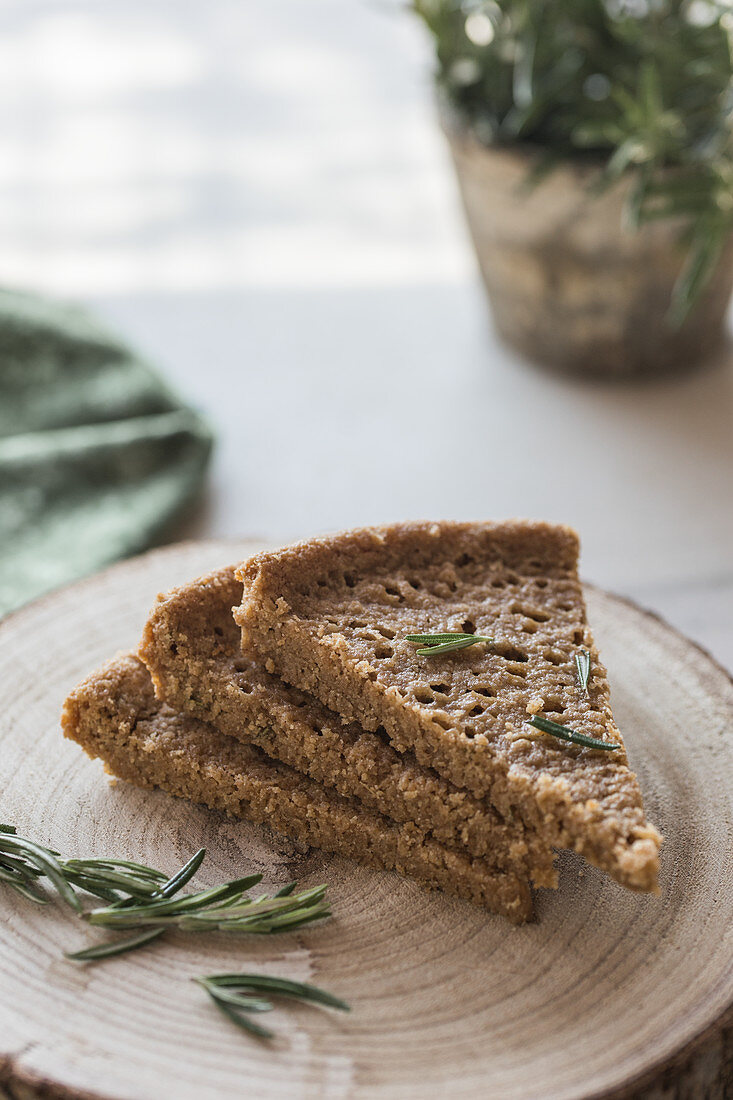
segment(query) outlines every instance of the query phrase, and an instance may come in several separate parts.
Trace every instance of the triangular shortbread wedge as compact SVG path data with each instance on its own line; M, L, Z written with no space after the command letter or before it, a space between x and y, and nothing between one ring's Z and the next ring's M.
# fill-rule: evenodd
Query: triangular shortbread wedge
M113 659L76 688L65 703L61 722L65 736L79 743L91 757L101 757L110 773L143 787L154 787L257 823L263 823L297 841L352 858L368 865L397 870L426 884L486 906L517 924L532 918L532 895L527 882L512 872L496 870L487 863L442 846L413 826L398 824L382 816L367 812L354 800L342 799L290 768L196 720L157 701L146 666L133 654Z
M368 809L432 832L438 841L529 876L537 886L556 886L557 878L552 848L524 826L522 819L504 820L491 806L418 764L411 752L401 756L382 735L366 732L354 723L347 725L315 699L265 671L262 664L242 656L240 631L232 618L232 607L241 603L242 587L231 568L218 571L159 597L145 628L140 654L150 670L158 697L173 706L217 727L223 733L249 743L347 797L357 797Z
M244 585L242 605L234 614L243 631L243 652L255 650L271 672L318 697L326 706L367 729L383 728L399 751L413 750L419 761L480 798L487 795L502 815L517 814L550 845L575 849L632 890L657 890L659 834L646 820L640 791L611 712L608 682L589 629L577 569L578 539L569 527L514 521L496 524L421 523L352 531L256 555L237 572ZM405 636L445 632L475 633L495 640L441 655L421 656ZM527 724L533 713L621 748L608 751L571 745ZM587 692L579 684L576 655L587 650L591 663Z

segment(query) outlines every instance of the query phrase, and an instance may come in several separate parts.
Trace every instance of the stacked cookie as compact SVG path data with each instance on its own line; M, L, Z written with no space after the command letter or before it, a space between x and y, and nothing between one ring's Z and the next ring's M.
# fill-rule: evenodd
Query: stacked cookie
M304 842L401 873L477 902L519 923L532 915L531 886L555 887L554 849L574 848L632 890L656 890L660 836L645 819L640 792L612 717L606 676L591 639L577 576L577 536L564 527L516 522L501 524L413 524L349 532L264 553L161 596L147 624L139 655L117 658L78 687L66 702L63 730L118 775L273 827ZM538 716L576 733L585 744L570 743L529 723ZM449 634L449 643L416 645L410 638ZM588 676L578 679L578 653L588 658Z

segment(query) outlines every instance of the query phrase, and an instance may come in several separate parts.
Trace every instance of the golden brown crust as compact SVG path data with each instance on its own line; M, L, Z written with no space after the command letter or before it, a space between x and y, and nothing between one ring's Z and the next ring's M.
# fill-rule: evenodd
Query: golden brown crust
M413 750L418 760L478 797L488 796L503 816L515 812L550 845L574 848L632 890L657 890L659 834L645 819L639 786L623 750L613 753L572 746L533 729L526 721L535 710L588 735L623 744L611 712L607 678L588 627L577 569L578 539L570 528L519 521L496 524L406 524L349 532L256 555L236 573L244 586L243 601L235 616L243 631L243 651L256 651L269 669L367 730L383 726L398 751ZM439 658L419 657L406 634L461 630L495 637L493 646L478 645ZM578 687L574 656L582 646L590 651L593 663L587 697Z
M528 884L521 877L442 846L412 825L402 825L368 812L355 801L338 797L289 767L272 760L254 746L248 746L157 701L147 669L135 655L113 659L77 687L66 701L61 722L65 736L79 743L91 757L101 757L110 773L141 786L155 787L257 823L264 823L295 839L372 865L400 871L429 885L477 902L519 924L531 918L532 900Z
M160 597L146 625L140 652L150 671L158 697L178 709L216 726L223 733L251 744L347 797L356 797L369 809L431 832L442 843L530 876L537 886L557 885L552 848L527 830L519 817L507 822L485 802L441 778L433 769L421 767L410 752L400 756L384 737L364 731L355 724L346 725L311 696L291 687L242 655L239 631L232 617L232 606L241 602L242 588L232 568L221 570Z

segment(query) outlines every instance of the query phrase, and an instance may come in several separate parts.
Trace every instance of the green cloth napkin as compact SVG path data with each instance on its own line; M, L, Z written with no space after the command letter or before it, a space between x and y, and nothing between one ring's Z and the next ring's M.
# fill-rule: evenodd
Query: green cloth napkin
M0 290L0 615L38 595L148 546L162 537L166 528L200 489L212 446L212 432L199 415L185 406L142 360L100 326L82 309L21 293Z

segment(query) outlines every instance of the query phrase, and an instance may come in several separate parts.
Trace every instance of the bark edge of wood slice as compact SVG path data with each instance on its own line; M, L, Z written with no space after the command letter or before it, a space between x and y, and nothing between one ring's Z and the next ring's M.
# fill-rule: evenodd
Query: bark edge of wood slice
M4 933L0 947L0 1097L106 1100L240 1096L244 1083L259 1100L289 1098L415 1100L429 1096L520 1100L722 1099L733 1094L733 776L728 762L733 710L733 681L709 655L652 614L618 597L587 587L589 618L610 677L614 709L643 788L650 819L664 831L661 899L630 894L571 855L563 855L560 891L538 893L538 923L517 930L472 906L431 893L396 875L373 872L184 802L103 779L101 767L61 737L58 721L62 701L73 684L116 651L134 647L156 593L254 552L262 542L215 541L180 544L153 551L43 598L0 622L2 820L70 855L124 855L172 870L203 843L210 850L200 882L210 884L254 866L275 886L296 877L305 885L329 882L335 917L325 925L278 938L170 937L128 956L85 967L62 958L94 937L71 913L54 904L43 909L2 891ZM189 978L199 974L250 969L316 983L353 1003L349 1017L299 1006L270 1014L277 1039L263 1046L230 1026Z

